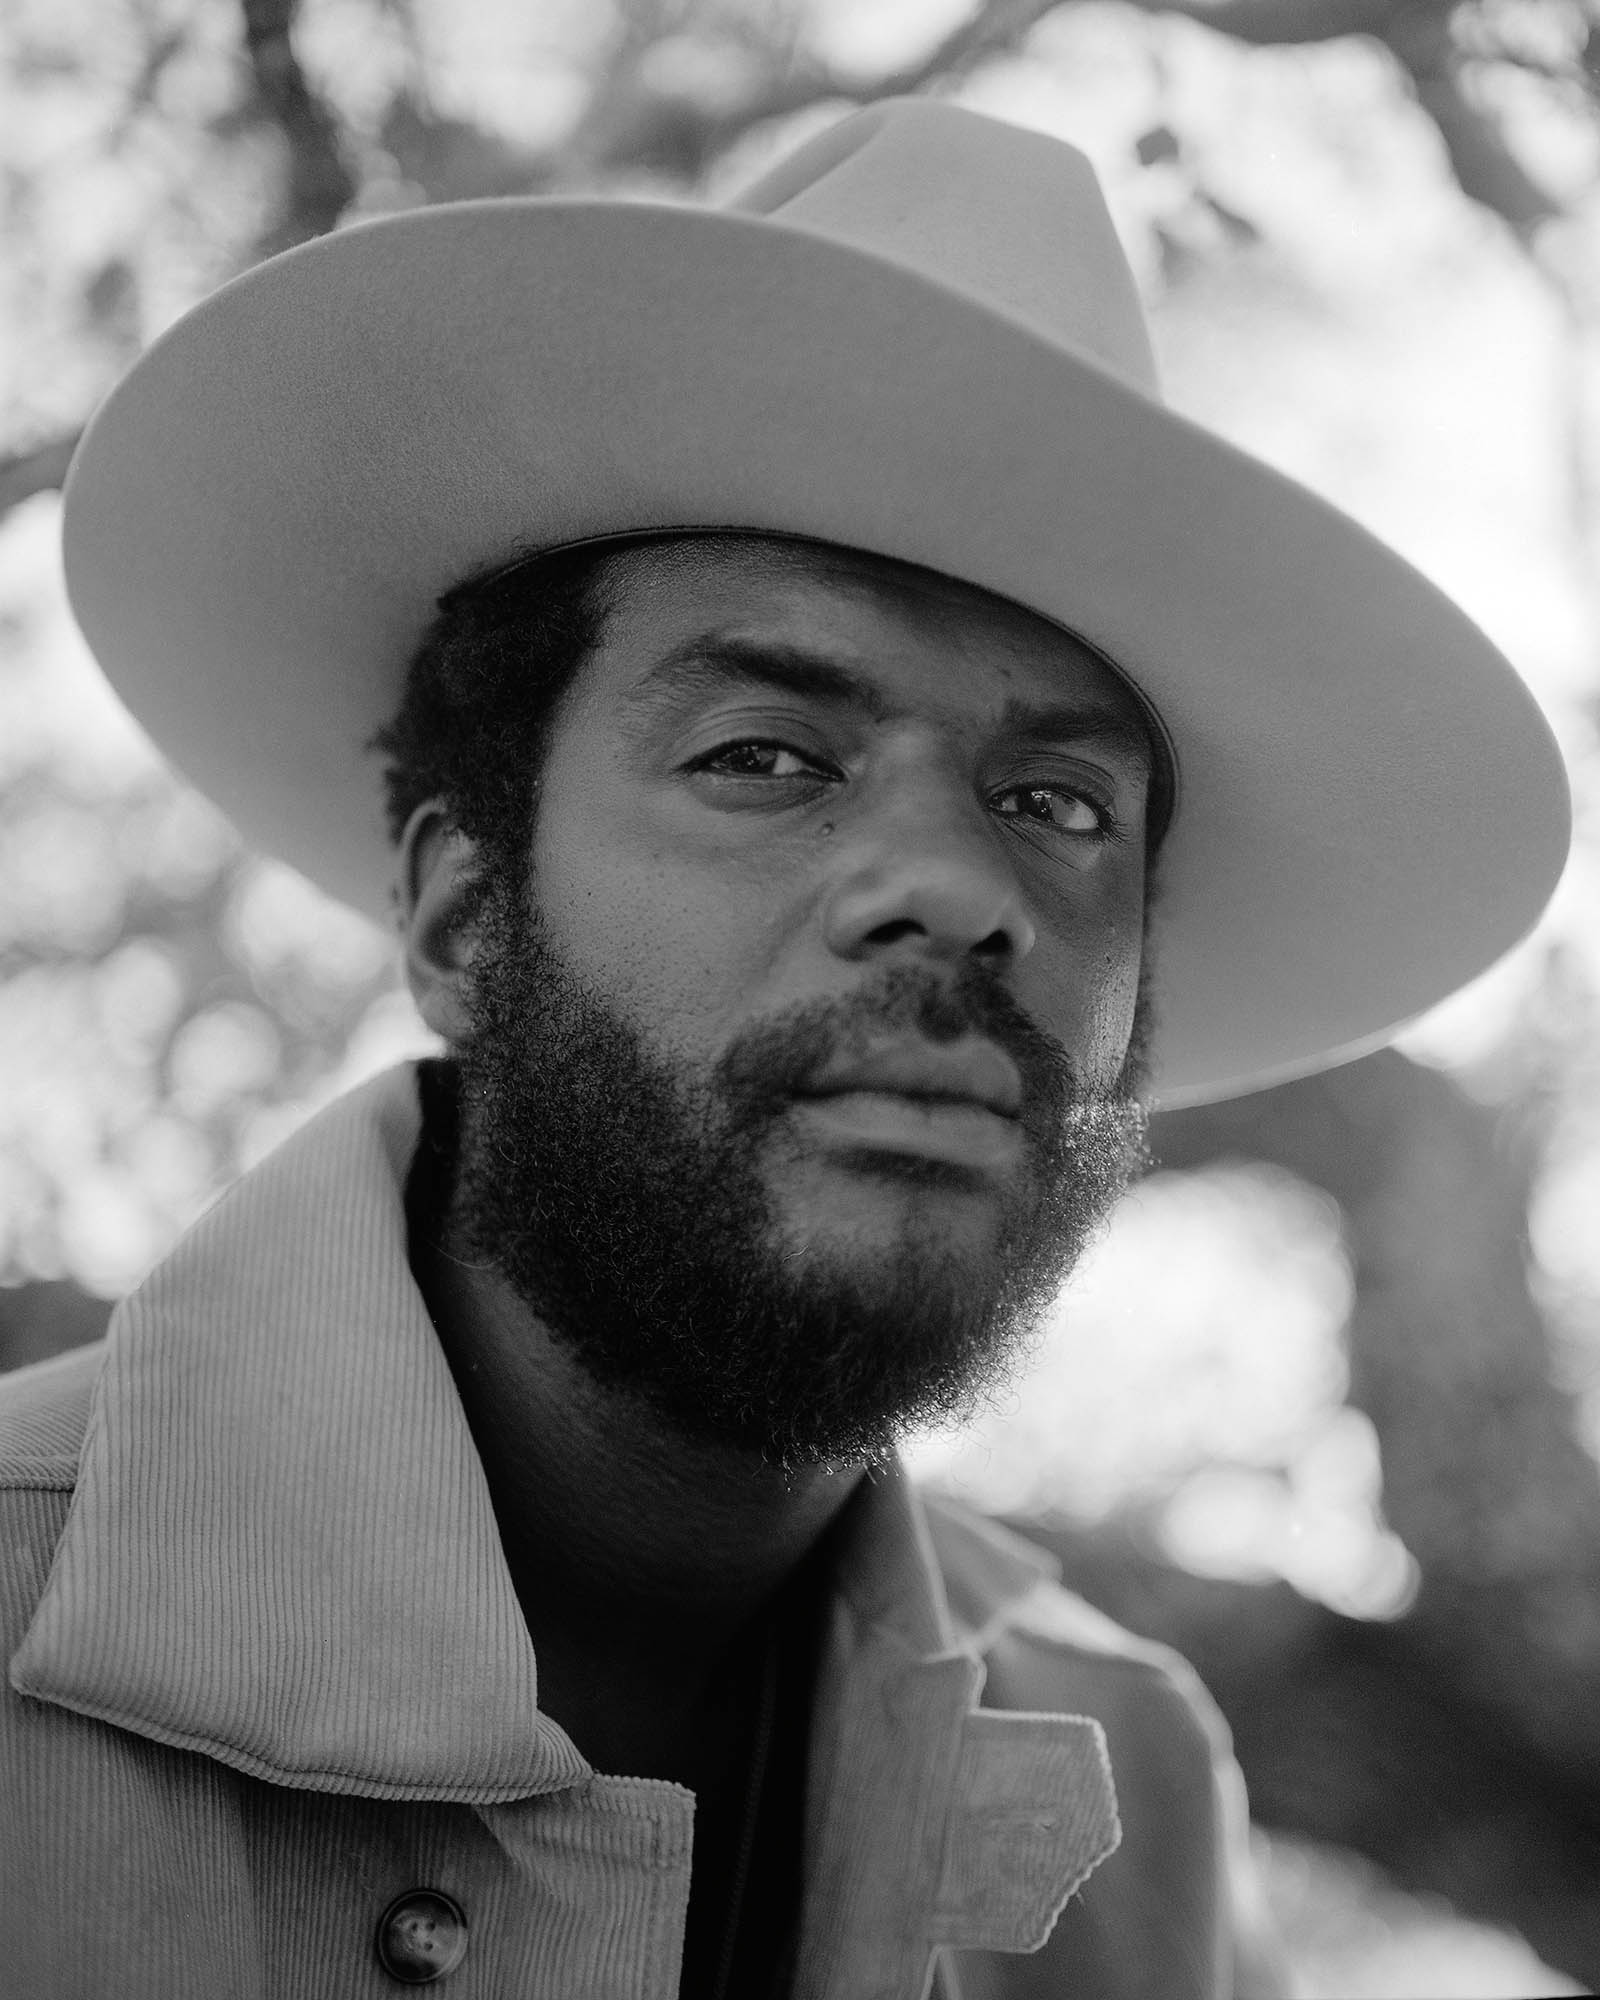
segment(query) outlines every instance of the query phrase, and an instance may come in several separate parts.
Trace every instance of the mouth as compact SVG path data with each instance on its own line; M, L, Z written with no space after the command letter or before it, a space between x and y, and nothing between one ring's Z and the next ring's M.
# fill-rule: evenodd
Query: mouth
M856 1153L893 1153L991 1173L1014 1169L1023 1145L1021 1077L1011 1059L991 1043L973 1042L944 1049L925 1045L881 1047L857 1058L828 1065L796 1098L802 1117L828 1141Z
M856 1094L884 1095L932 1105L972 1106L1014 1121L1021 1113L1023 1091L1020 1073L1011 1058L992 1042L971 1038L945 1047L922 1043L882 1044L850 1058L838 1058L826 1065L801 1093L809 1099Z

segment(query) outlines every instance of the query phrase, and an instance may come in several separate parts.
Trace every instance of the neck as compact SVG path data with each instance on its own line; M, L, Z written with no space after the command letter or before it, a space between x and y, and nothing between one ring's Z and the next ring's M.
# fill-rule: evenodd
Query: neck
M650 1410L598 1385L494 1270L466 1264L447 1252L424 1252L423 1290L453 1368L493 1497L512 1566L547 1577L591 1617L609 1607L636 1607L648 1617L689 1613L730 1634L756 1614L807 1553L853 1490L862 1469L856 1465L780 1472L744 1450L700 1444L677 1437Z
M722 1677L756 1621L846 1503L862 1472L859 1464L781 1472L742 1450L694 1443L674 1435L649 1410L597 1385L498 1274L418 1242L413 1253L419 1282L447 1353L487 1479L507 1559L541 1663L541 1703L567 1723L548 1696L569 1678L600 1694L609 1683L622 1706L646 1693L668 1713L692 1711Z
M855 1462L782 1473L746 1450L688 1441L636 1400L602 1387L496 1269L454 1252L448 1226L457 1135L449 1071L423 1067L424 1129L406 1193L414 1272L450 1364L486 1478L508 1564L538 1658L541 1708L558 1720L599 1767L694 1780L715 1752L716 1717L729 1711L730 1687L750 1680L752 1652L763 1644L764 1612L818 1544L858 1483L863 1468Z

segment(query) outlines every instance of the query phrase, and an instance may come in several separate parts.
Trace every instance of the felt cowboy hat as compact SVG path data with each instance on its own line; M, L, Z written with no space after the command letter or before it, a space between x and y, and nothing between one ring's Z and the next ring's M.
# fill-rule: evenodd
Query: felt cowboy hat
M251 270L187 315L145 355L93 419L68 479L64 533L71 602L107 675L156 740L252 840L368 912L383 911L392 869L370 736L395 708L406 665L441 593L466 575L528 549L645 530L736 528L815 538L917 563L1015 601L1083 636L1118 666L1162 722L1178 771L1158 920L1160 1102L1202 1101L1305 1071L1370 1048L1516 943L1544 905L1567 851L1567 800L1559 756L1530 695L1483 634L1413 570L1331 507L1162 407L1133 283L1088 163L1069 146L945 104L892 100L842 120L721 209L599 200L496 199L415 211L321 238Z

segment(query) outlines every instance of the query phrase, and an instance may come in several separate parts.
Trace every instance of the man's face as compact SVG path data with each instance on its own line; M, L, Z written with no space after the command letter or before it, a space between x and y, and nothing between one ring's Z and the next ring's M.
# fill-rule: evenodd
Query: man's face
M794 543L708 539L654 544L617 558L602 585L611 607L602 638L553 720L525 883L500 882L474 970L474 1033L462 1052L466 1115L459 1212L465 1232L603 1379L629 1386L678 1425L790 1460L881 1452L906 1420L955 1412L1027 1331L1137 1158L1141 1125L1123 1085L1139 987L1148 752L1136 704L1114 675L1058 629L984 594L895 565Z

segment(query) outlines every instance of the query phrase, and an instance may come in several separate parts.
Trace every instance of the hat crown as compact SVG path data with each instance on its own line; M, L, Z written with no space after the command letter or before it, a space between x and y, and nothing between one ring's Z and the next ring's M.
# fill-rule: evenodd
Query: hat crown
M866 249L975 297L1072 349L1147 398L1160 399L1155 366L1138 292L1090 161L1072 145L949 104L905 98L880 101L823 131L755 180L727 204L730 208Z

